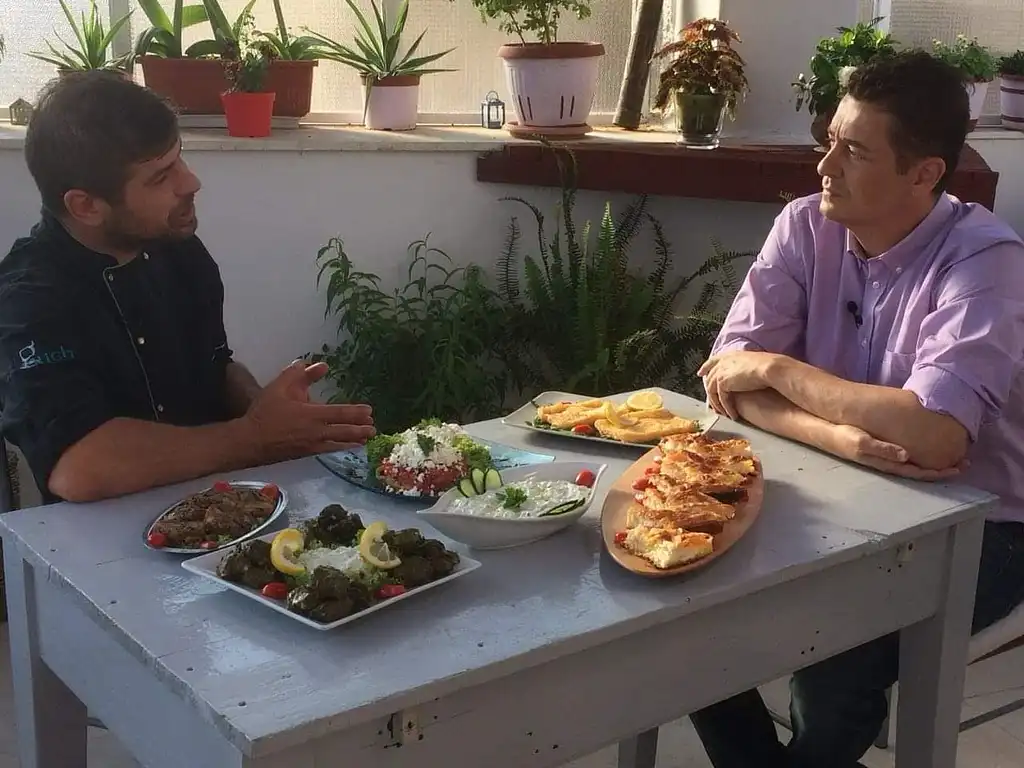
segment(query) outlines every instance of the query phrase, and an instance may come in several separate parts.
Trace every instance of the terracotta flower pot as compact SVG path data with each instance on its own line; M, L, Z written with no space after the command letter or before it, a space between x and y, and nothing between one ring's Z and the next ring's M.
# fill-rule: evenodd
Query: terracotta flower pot
M217 59L166 58L148 55L140 58L146 85L173 103L181 114L194 115L215 115L225 113L219 96L228 88L221 61ZM274 116L302 118L310 112L314 70L318 61L288 61L276 60L270 64L265 88L278 94L274 107Z
M600 70L600 62L605 52L603 44L588 42L561 42L553 44L515 43L503 45L497 54L503 59L507 83L519 126L531 129L543 136L547 127L556 135L570 128L590 129L587 123L594 99Z
M226 118L228 134L233 137L254 138L266 137L270 135L276 94L272 92L251 93L247 92L227 92L220 94Z
M405 75L385 78L376 81L368 89L366 76L362 76L363 88L363 102L365 106L364 126L373 130L385 130L396 131L411 130L416 127L418 118L418 100L420 79L420 75Z

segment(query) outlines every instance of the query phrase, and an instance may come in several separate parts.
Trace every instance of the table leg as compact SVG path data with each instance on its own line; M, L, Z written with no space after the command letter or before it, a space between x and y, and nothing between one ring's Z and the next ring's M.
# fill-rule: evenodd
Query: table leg
M971 623L983 531L983 519L963 523L951 529L946 554L946 574L940 589L940 598L937 613L928 619L901 631L900 678L895 760L897 768L954 768L955 762Z
M658 735L659 729L655 728L618 743L618 768L655 768L656 762Z
M36 618L35 572L14 547L5 546L4 567L8 606L9 636L19 755L21 768L87 768L87 713L84 705L43 662L40 656Z

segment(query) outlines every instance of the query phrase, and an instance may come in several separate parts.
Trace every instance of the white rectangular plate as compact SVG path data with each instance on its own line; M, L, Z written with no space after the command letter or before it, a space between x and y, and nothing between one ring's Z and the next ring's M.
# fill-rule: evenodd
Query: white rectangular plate
M423 586L410 590L399 596L382 601L367 609L331 623L318 622L288 610L284 601L266 598L256 590L220 578L215 571L221 560L229 554L232 549L223 549L183 561L182 567L193 574L217 583L250 599L254 600L299 622L321 631L331 630L364 617L370 614L459 577L463 576L480 567L481 563L465 556L462 552L458 552L460 559L458 567L449 575ZM255 537L270 542L276 533Z
M541 428L532 425L538 411L534 404L543 405L553 404L564 400L575 401L594 399L594 397L557 391L548 391L541 394L517 410L502 419L503 424L543 434L549 434L579 440L587 440L612 444L650 448L656 443L632 443L614 440L598 436L587 436L559 430ZM680 417L697 421L700 426L700 432L708 432L718 420L718 415L705 404L695 402L686 396L660 388L649 388L662 397L665 408ZM599 398L622 404L633 392L629 392Z

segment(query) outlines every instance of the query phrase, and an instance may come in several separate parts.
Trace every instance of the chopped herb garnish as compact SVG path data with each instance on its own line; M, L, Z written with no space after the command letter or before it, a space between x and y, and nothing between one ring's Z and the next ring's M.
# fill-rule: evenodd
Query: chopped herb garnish
M515 509L523 505L528 500L528 495L526 491L519 487L507 487L497 493L497 497L501 500L505 509Z
M433 437L421 432L416 432L416 438L417 442L424 456L429 456L436 446L437 442Z
M420 428L427 427L440 427L443 423L441 419L437 418L430 418L428 419L424 419L416 426Z
M493 467L493 462L490 450L486 447L477 443L471 438L464 435L460 435L453 439L453 446L460 454L466 462L470 470L475 469L479 469L483 471Z

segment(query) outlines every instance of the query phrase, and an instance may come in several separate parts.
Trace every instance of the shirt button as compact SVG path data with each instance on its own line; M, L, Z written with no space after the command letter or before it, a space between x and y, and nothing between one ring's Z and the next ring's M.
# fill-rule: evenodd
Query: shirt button
M143 256L144 260L149 260L150 257L148 253L144 253Z
M114 281L114 277L112 274L108 273L107 276L107 278L109 282L113 282Z
M880 288L880 284L877 280L872 283L872 287L876 289L878 289Z
M867 346L867 340L862 340L861 345L861 346L866 348Z
M141 336L137 338L137 342L140 346L145 344L145 338Z
M902 267L897 267L895 270L896 274L898 275L902 273Z
M161 413L164 412L164 407L162 404L158 404L157 407L157 411Z

